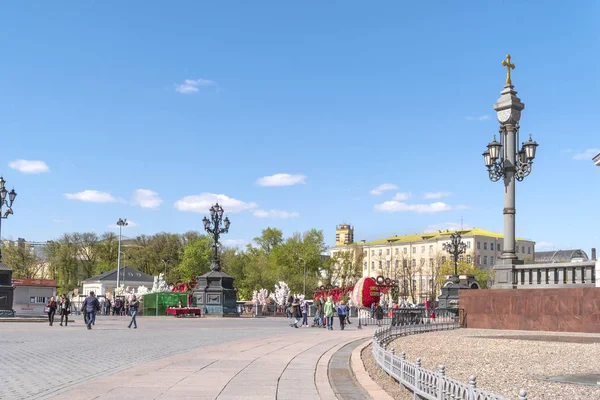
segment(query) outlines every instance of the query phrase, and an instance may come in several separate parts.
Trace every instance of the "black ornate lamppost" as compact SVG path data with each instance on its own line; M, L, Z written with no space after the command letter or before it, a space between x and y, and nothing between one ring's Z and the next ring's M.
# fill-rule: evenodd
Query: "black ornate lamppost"
M236 317L239 316L236 305L237 295L237 289L233 287L234 278L221 271L221 266L218 249L220 245L219 240L221 234L228 233L230 222L228 217L223 218L224 210L218 203L210 208L210 219L206 217L203 218L204 230L213 237L213 247L214 251L210 271L200 276L196 277L197 283L192 293L194 305L202 308L204 314L216 315L225 317L230 316Z
M501 64L507 68L507 77L505 86L498 101L494 106L500 126L500 143L495 138L487 145L487 149L483 154L490 180L494 182L504 179L504 235L502 253L494 267L495 273L495 279L494 288L514 288L515 265L520 263L515 251L515 216L516 212L515 203L515 197L516 181L521 181L530 174L538 145L530 136L528 142L523 142L520 151L517 147L519 140L519 124L521 113L525 106L518 97L511 80L511 69L515 69L515 65L511 63L511 58L508 54Z
M451 236L451 241L443 244L443 249L449 253L453 257L454 263L454 275L449 279L455 283L459 283L460 281L458 274L458 260L460 255L465 254L467 246L461 239L461 234L458 232L454 232Z
M206 216L203 219L204 229L213 237L213 249L214 247L213 257L211 265L211 269L214 271L220 271L221 269L220 261L218 253L218 247L220 246L219 239L221 234L228 233L230 222L227 216L223 220L224 209L217 203L209 209L211 217L209 220Z
M6 182L3 177L0 176L0 241L1 239L1 225L2 219L7 219L9 215L13 214L12 206L17 195L17 194L13 188L9 193L5 186ZM2 259L1 246L0 247L0 263ZM3 207L6 207L6 209L3 213ZM6 198L8 194L8 199Z

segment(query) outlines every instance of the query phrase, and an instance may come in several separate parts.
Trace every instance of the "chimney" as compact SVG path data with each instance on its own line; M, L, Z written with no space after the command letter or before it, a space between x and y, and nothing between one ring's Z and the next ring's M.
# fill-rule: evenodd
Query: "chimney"
M592 261L596 261L596 248L592 248L591 253L591 255Z

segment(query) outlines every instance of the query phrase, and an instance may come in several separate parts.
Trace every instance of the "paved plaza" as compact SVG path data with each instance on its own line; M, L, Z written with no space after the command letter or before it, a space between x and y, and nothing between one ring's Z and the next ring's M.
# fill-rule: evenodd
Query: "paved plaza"
M139 318L139 330L128 329L126 317L100 317L92 331L86 330L81 317L74 317L76 321L65 328L58 325L51 327L43 323L0 323L0 373L3 377L0 389L0 399L112 399L116 398L157 399L336 399L328 378L328 366L330 358L345 345L358 339L372 337L373 327L357 330L353 324L344 331L309 328L292 329L286 318L238 318L234 319L145 317Z

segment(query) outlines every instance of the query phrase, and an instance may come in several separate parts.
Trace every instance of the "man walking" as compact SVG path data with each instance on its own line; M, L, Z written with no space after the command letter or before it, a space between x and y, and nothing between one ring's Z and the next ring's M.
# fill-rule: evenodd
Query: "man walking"
M139 302L134 294L129 302L129 308L131 315L131 319L128 328L131 328L132 323L134 325L134 329L137 329L136 315L137 315L139 307Z
M85 299L82 305L82 312L85 312L86 317L87 329L91 331L91 325L95 322L95 318L96 312L100 310L100 305L98 300L95 296L95 292L91 291L89 296Z

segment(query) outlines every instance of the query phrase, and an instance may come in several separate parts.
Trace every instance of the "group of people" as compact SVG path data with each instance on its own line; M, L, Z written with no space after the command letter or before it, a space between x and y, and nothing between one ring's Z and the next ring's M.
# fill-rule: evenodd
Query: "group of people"
M46 305L46 313L48 314L49 326L53 326L54 321L56 312L60 312L59 313L61 317L60 322L60 326L63 326L63 320L64 322L64 326L68 326L68 316L70 313L70 301L67 296L63 294L59 296L56 300L52 296Z
M87 298L86 297L81 306L81 311L84 315L84 321L89 331L95 323L96 315L104 308L105 315L110 315L111 302L107 298L102 305L92 290ZM71 303L66 295L60 295L57 302L52 296L46 305L45 311L48 315L49 325L53 326L55 314L58 310L61 316L61 320L60 325L63 326L64 319L64 326L68 326L68 316L70 313ZM137 330L137 323L136 318L139 308L140 303L134 294L130 300L126 300L127 308L119 306L115 309L115 305L121 301L117 298L113 304L113 315L130 315L131 317L128 328L134 327Z
M316 310L311 327L327 328L329 330L333 330L333 322L334 314L338 315L341 330L344 330L346 324L351 324L350 319L350 310L342 299L336 304L330 295L326 300L322 297L318 298L313 302ZM309 303L305 300L301 300L290 295L287 302L286 311L289 318L294 318L296 321L289 326L297 328L301 327L309 328L308 319Z
M130 303L128 299L124 299L118 298L112 299L106 298L101 301L101 307L104 315L123 316L130 316Z

